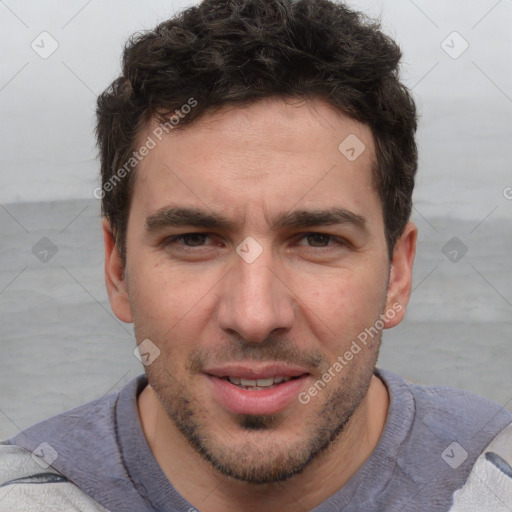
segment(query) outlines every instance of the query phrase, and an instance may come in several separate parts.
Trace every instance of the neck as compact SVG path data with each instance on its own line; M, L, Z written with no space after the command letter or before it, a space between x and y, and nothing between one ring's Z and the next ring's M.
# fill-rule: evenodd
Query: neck
M227 510L254 512L268 508L285 512L296 511L298 504L305 510L313 509L344 486L369 457L378 443L385 424L389 403L388 391L380 379L373 376L366 396L345 429L328 449L314 460L304 471L286 481L273 484L254 485L228 478L217 471L194 450L182 436L166 413L152 388L148 385L138 397L138 407L143 431L155 458L170 482L187 501L206 512L223 512Z

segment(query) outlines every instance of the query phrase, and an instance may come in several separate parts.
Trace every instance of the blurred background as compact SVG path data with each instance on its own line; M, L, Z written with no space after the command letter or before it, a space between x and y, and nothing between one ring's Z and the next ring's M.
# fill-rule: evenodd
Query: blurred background
M49 0L35 1L0 0L0 325L0 440L36 422L119 388L144 370L133 354L135 344L132 327L117 320L110 310L104 285L100 203L92 194L99 183L99 167L93 134L96 96L118 75L122 47L129 34L151 28L188 4L178 1ZM413 217L420 231L412 298L405 323L385 333L379 365L418 383L451 385L483 395L512 410L512 168L512 61L511 0L481 0L477 2L428 0L348 1L353 7L381 20L385 31L399 42L404 51L402 77L414 94L421 116L418 136L420 159Z

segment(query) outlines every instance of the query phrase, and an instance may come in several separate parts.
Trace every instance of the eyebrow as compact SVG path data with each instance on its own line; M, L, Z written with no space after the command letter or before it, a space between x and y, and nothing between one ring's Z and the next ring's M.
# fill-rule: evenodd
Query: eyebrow
M191 226L200 228L221 229L229 231L237 229L237 223L217 213L205 211L200 209L179 207L163 208L152 214L146 218L146 231L149 233L170 227ZM351 225L362 231L367 231L367 223L364 217L343 208L331 208L320 210L299 210L283 213L274 218L271 223L272 229L295 228L306 228L315 226L340 225L346 224Z
M177 208L163 208L152 214L146 218L146 232L157 231L169 227L192 226L196 227L213 228L229 230L233 230L236 226L232 221L218 214L197 209L191 208L175 207Z
M275 228L304 228L325 225L323 226L349 224L363 231L367 231L366 219L362 216L352 212L343 208L332 208L323 210L301 210L289 212L280 215L273 221L272 226Z

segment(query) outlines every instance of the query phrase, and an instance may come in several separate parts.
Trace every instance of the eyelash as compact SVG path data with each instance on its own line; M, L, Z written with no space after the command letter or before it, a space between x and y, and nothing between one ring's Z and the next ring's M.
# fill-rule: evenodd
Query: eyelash
M307 246L310 248L315 249L329 249L332 245L336 244L340 246L348 246L349 242L342 238L333 235L317 232L309 232L305 233L302 233L299 240L302 240L314 236L326 237L329 242L335 242L326 246L321 246L317 247L313 246ZM180 245L183 250L192 251L196 248L206 247L204 246L206 245L190 246L178 244L178 242L186 237L192 236L211 237L209 233L194 232L190 233L185 233L177 235L174 235L166 239L163 243L164 246L176 245Z

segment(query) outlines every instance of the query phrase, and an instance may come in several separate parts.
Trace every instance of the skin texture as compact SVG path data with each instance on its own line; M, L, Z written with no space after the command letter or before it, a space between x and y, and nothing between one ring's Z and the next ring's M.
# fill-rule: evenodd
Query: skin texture
M265 99L246 107L226 107L164 137L138 166L127 231L127 260L125 270L105 220L106 282L112 309L123 322L134 322L137 342L149 339L161 353L145 370L150 384L140 395L138 405L143 430L158 463L174 486L195 508L208 512L312 509L343 486L374 450L384 427L389 400L386 387L373 373L380 344L380 331L338 372L331 371L334 363L347 352L359 334L377 323L381 315L394 308L395 315L385 315L382 325L387 329L401 322L410 293L417 228L410 222L395 247L393 261L388 260L381 204L372 182L371 169L375 159L371 129L347 117L320 100ZM205 371L229 363L260 366L277 361L303 369L300 391L306 391L329 370L336 375L305 405L295 398L276 414L238 414L222 406ZM161 209L180 206L225 216L233 225L221 228L182 226L146 230L146 219ZM275 227L272 221L281 214L297 211L315 211L341 207L364 219L364 229L352 222L330 225ZM337 148L352 133L367 147L358 158L351 162ZM252 263L245 261L235 250L246 237L253 237L262 252ZM139 136L144 141L157 124L151 124ZM191 232L197 236L171 239Z

